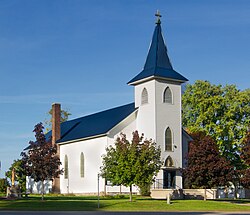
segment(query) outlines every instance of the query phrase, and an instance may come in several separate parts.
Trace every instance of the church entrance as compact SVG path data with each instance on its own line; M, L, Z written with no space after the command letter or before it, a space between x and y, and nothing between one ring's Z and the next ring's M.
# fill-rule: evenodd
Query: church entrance
M175 181L176 171L174 170L167 170L165 169L163 173L163 187L164 189L168 189L175 188Z

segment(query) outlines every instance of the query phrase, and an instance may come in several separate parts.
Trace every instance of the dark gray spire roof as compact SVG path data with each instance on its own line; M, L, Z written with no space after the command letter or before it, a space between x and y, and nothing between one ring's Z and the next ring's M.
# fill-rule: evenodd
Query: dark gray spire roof
M189 80L174 70L171 64L169 57L168 58L167 48L164 42L161 29L161 22L157 21L149 51L147 57L143 70L136 76L131 80L127 83L134 86L137 82L150 77L167 79L176 81L181 82L185 82Z

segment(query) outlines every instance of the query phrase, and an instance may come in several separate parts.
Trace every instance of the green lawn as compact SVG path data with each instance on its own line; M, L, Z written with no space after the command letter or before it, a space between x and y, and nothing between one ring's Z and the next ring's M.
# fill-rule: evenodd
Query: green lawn
M137 197L133 199L133 202L129 202L129 198L106 198L102 197L100 200L100 209L97 208L97 197L87 197L65 196L46 196L45 201L41 201L39 196L32 196L27 199L9 200L4 199L0 199L0 210L25 210L66 211L92 211L96 210L105 211L250 211L250 200L226 201L214 201L210 200L206 201L200 200L173 200L171 205L169 205L163 200L154 200L146 198Z

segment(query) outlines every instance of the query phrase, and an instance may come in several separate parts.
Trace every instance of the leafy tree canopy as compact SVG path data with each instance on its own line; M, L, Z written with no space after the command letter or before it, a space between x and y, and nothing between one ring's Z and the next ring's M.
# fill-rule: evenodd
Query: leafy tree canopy
M15 180L17 181L20 188L23 193L26 189L26 172L25 172L23 160L19 159L18 160L14 160L8 171L5 173L6 177L11 181L12 177L12 170L15 169Z
M207 135L211 135L216 141L219 147L221 153L231 161L237 169L241 169L241 160L239 154L240 146L245 138L250 121L250 89L248 89L241 91L237 89L235 85L227 85L224 87L220 85L214 85L207 81L198 80L192 85L188 84L182 98L183 122L183 126L191 133L199 131L204 131Z
M52 107L47 114L47 119L45 119L44 123L46 128L46 132L50 131L52 128ZM66 110L61 109L61 116L60 121L61 123L67 121L70 115L72 115L69 110L66 109Z
M219 150L217 145L211 137L205 135L205 133L199 132L192 135L193 141L190 142L189 146L189 150L187 158L188 162L187 168L183 170L185 178L185 186L191 188L211 188L219 186L224 186L228 184L233 179L234 175L234 169L230 162L226 160L226 158L219 154Z
M122 185L127 186L131 188L133 184L139 186L137 187L142 187L146 185L151 185L153 177L160 169L161 165L160 156L160 147L156 148L156 143L152 142L152 140L144 140L143 135L139 136L138 132L135 131L131 142L128 141L125 134L120 134L120 137L117 138L115 142L115 146L109 146L106 150L107 154L103 158L103 165L101 168L101 176L109 180L115 185ZM132 189L130 193L132 196Z
M41 181L42 183L42 198L43 200L44 188L44 181L47 180L51 180L54 178L58 177L62 172L63 171L59 169L59 167L61 163L59 158L57 154L57 149L56 144L54 147L52 144L51 140L46 140L46 138L43 132L44 127L43 127L42 123L38 123L35 127L33 131L35 134L36 141L31 141L29 142L30 146L28 150L21 153L22 159L26 173L27 176L29 176L34 179L35 183Z

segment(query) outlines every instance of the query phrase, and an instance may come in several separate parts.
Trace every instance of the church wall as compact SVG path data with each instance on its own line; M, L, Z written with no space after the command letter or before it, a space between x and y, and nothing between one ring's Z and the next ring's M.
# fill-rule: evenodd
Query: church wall
M182 167L182 138L181 115L181 86L175 83L175 85L167 82L157 81L156 88L156 102L157 104L156 108L157 130L157 137L156 135L157 143L162 147L162 157L164 160L170 155L173 159L176 167ZM168 127L170 128L172 133L173 149L172 151L165 151L165 132ZM163 95L164 91L168 86L172 92L173 104L163 103Z
M65 144L60 145L60 156L62 164L61 168L64 168L65 156L66 154L68 158L69 172L68 179L65 178L63 173L60 178L61 193L72 193L93 194L98 192L97 174L100 173L100 166L102 166L102 156L106 153L105 149L110 145L113 145L116 138L121 132L127 135L128 140L132 140L132 132L136 130L136 113L133 113L120 123L116 126L109 132L107 136L91 139ZM100 177L100 192L113 192L117 193L122 192L128 192L129 188L117 186L107 186L105 190L105 180ZM84 162L85 166L84 170L84 176L82 179L80 176L80 155L82 151L84 155ZM138 191L135 186L132 191L136 192Z
M156 122L155 113L155 82L156 81L152 80L135 86L135 107L139 107L138 109L137 122L137 126L136 126L139 133L144 133L144 137L148 139L150 139L151 138L154 142L156 138L156 133L155 120ZM141 98L142 92L144 88L146 88L148 93L148 103L146 104L141 104Z
M123 121L116 126L108 133L108 137L107 146L112 145L114 145L116 138L122 133L126 134L126 136L127 140L131 141L133 136L132 133L133 132L138 129L136 127L136 122L137 112L136 112L132 114ZM109 193L129 193L129 187L121 186L108 186L106 187L106 191L109 195ZM138 187L134 186L132 187L132 191L138 193L139 191Z
M101 156L105 153L105 148L107 144L107 136L71 143L63 145L60 145L60 156L62 164L62 168L64 168L64 163L65 155L67 155L68 159L69 172L68 179L65 178L63 173L60 178L61 193L97 193L98 181L97 174L100 173L100 167L102 164L102 160ZM82 179L80 176L80 155L82 151L84 155L84 176ZM100 192L104 191L104 186L105 182L104 179L100 178Z
M168 81L160 81L156 80L156 122L157 120L156 127L156 143L161 146L161 155L163 163L170 155L173 160L175 168L182 168L182 137L181 114L181 85L177 83L173 83ZM173 145L172 147L172 151L165 151L165 132L168 127L171 129L172 135L172 141ZM164 92L167 87L169 87L172 93L172 104L166 103L163 102L163 98ZM175 181L176 179L176 184L178 188L182 188L182 179L181 175L177 170Z
M152 138L161 148L161 156L163 163L169 155L172 158L176 169L182 168L182 137L181 114L181 84L176 82L161 80L157 80L153 79L155 80L148 81L135 86L135 106L140 108L138 109L137 122L137 128L140 133L144 133L146 138ZM165 132L168 127L171 129L173 146L172 147L172 151L165 151ZM169 87L172 93L172 103L170 104L163 102L163 98L164 92L167 87ZM176 170L175 182L177 188L182 188L182 177L180 172ZM148 93L148 104L141 104L142 96L142 92L145 87ZM162 180L163 178L163 171L165 170L160 170L156 178Z

